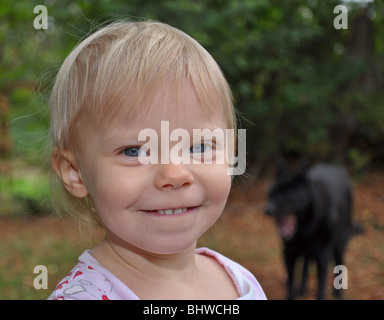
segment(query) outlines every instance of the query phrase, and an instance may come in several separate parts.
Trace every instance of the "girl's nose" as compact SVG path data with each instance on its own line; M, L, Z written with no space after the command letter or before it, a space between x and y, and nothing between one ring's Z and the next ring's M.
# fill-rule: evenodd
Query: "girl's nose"
M158 172L155 181L155 186L159 189L169 189L176 190L188 186L192 184L194 180L192 173L182 164L175 164L169 163L171 164L160 164Z

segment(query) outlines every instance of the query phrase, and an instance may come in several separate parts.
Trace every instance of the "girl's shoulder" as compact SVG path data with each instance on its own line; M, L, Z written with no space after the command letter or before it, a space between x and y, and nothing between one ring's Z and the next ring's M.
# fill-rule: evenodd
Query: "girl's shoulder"
M79 262L71 271L67 276L62 279L48 298L48 300L105 300L138 299L134 293L112 274L104 268L91 256L90 251L86 250L79 258Z
M247 300L263 300L267 299L263 290L261 286L253 274L248 270L236 262L221 254L213 250L206 248L199 248L195 250L197 254L208 256L216 260L224 269L232 280L236 288L239 295L238 299Z

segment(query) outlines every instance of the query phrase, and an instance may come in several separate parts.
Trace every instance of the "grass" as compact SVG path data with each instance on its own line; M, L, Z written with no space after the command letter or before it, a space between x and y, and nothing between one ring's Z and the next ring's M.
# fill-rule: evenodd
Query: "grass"
M35 217L11 219L3 217L0 221L2 228L8 227L7 234L0 237L0 299L46 299L58 283L73 267L76 264L78 256L87 248L91 248L94 244L90 241L84 241L79 234L77 227L73 224L67 221L61 221L55 218L37 218ZM38 265L43 265L47 267L48 271L48 289L35 290L33 283L34 279L38 274L33 273L34 267Z
M26 166L22 164L16 164L18 170L13 170L9 173L4 173L0 174L0 216L4 215L11 216L27 214L37 214L51 211L50 200L50 187L48 174L43 169Z

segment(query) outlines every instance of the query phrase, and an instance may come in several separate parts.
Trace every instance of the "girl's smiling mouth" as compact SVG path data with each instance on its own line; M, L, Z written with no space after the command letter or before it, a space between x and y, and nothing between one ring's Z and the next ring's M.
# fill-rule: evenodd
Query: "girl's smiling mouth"
M148 214L162 216L180 215L184 215L190 213L199 207L199 204L198 206L188 207L181 207L174 209L168 209L148 210L141 210L139 211Z

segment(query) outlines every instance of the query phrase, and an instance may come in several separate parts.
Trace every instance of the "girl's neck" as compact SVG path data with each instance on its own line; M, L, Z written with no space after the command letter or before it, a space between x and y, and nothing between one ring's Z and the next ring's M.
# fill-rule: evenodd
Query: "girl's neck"
M124 283L141 299L169 299L173 300L180 299L234 299L238 297L237 291L230 277L221 265L215 260L209 257L195 253L196 246L196 242L184 251L172 254L157 254L149 253L128 245L127 243L118 241L111 236L108 236L91 252L95 259Z
M113 273L129 287L132 289L138 281L141 286L144 282L151 281L153 284L159 280L170 282L181 281L196 279L197 275L196 256L195 251L196 247L196 243L182 252L171 254L154 254L129 245L130 244L120 242L112 236L107 235L92 252L92 256L101 264Z

